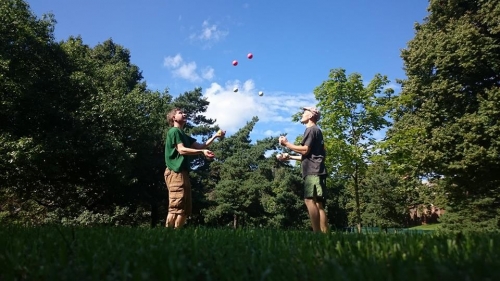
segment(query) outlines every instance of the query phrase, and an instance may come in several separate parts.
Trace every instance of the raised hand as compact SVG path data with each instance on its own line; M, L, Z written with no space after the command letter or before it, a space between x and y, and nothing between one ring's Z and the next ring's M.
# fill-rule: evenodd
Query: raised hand
M285 145L288 141L286 137L284 136L280 136L279 139L279 144L281 145Z
M223 138L225 135L226 131L225 131L221 129L219 130L218 131L215 136L219 138Z

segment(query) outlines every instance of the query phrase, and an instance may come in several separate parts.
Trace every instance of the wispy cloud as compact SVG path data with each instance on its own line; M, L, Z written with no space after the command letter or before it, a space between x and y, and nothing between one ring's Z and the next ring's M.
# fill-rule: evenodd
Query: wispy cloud
M202 73L202 77L207 80L211 80L213 79L215 75L215 71L214 69L210 67L205 67L207 68L203 69Z
M202 70L200 75L197 71L197 65L195 61L189 62L185 62L180 54L176 54L178 55L165 57L163 65L171 70L171 72L174 77L178 77L187 80L191 82L200 82L204 80L212 80L215 75L215 70L211 67L206 67Z
M202 22L201 30L197 32L190 35L190 39L194 41L200 41L204 43L204 47L209 47L216 42L220 41L221 40L226 37L229 33L228 31L221 30L216 24L212 24L207 20L206 20Z
M204 95L210 103L206 112L206 116L215 120L218 125L229 132L234 132L244 126L254 116L259 116L259 123L264 124L266 128L262 131L265 136L271 136L281 133L280 126L290 126L292 115L300 110L301 106L314 105L316 101L312 93L302 94L295 94L279 92L265 92L263 97L258 95L259 90L255 85L254 80L247 80L243 82L237 81L229 81L223 86L217 83L212 83L210 87L206 89ZM239 88L238 92L232 91L235 87Z
M267 130L265 131L264 131L263 135L267 137L272 136L276 136L281 135L281 131L280 130L276 131L271 130Z
M165 58L164 59L164 66L171 68L177 68L183 61L183 60L180 54L175 55L177 56L171 57L170 56Z

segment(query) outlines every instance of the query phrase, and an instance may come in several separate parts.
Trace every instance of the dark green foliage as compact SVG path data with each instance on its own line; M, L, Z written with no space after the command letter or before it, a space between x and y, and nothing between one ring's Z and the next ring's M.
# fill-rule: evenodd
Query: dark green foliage
M234 227L243 226L258 226L289 227L294 226L297 204L297 197L287 189L294 188L294 183L288 180L276 181L275 176L279 171L276 167L277 160L273 157L265 157L266 151L276 149L277 138L264 139L252 144L249 138L250 133L259 119L255 117L231 137L226 138L214 147L214 151L217 156L217 160L211 163L211 175L217 177L217 183L207 197L216 203L205 212L207 222L212 225L230 225ZM283 188L288 190L279 190Z
M151 160L160 154L165 107L171 97L147 90L138 67L131 63L129 51L109 40L92 48L84 44L80 38L70 37L66 42L54 42L53 33L55 21L51 15L45 20L37 20L23 1L1 1L2 20L8 21L0 27L0 32L5 35L0 51L1 69L2 130L0 136L0 150L4 156L0 161L2 184L2 220L35 223L54 222L91 224L98 222L117 224L134 224L148 218L147 211L139 202L147 201L147 189L158 185L159 167Z
M299 167L290 165L285 162L281 162L275 161L273 171L274 176L269 193L264 198L263 204L268 215L268 225L274 228L284 228L301 229L310 227L310 223L303 200L303 181Z
M327 189L328 195L327 197L326 208L329 226L332 230L341 230L349 225L348 212L347 208L348 204L352 199L346 188L346 180L336 176L334 177L327 178Z
M429 15L423 23L415 26L415 37L402 52L407 78L402 81L403 90L395 108L393 116L396 122L392 131L388 134L392 147L391 151L394 164L399 164L399 168L416 175L435 176L442 176L446 182L450 211L444 218L444 222L452 228L489 229L498 229L500 200L500 102L500 6L498 1L432 0L429 7Z
M365 207L362 214L362 218L365 225L375 226L383 228L398 227L405 227L408 223L408 206L405 190L400 188L401 183L401 178L397 175L390 172L388 165L382 162L376 162L369 165L365 179L360 186L363 191L363 201Z

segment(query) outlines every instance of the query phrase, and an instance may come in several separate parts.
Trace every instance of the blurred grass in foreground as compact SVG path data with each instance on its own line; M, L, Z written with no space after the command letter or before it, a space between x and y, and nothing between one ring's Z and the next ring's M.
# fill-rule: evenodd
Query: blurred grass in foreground
M0 280L431 280L500 280L500 234L457 235L434 233L426 234L404 233L382 233L364 234L342 233L318 234L303 231L204 229L187 228L182 230L115 227L103 228L78 228L48 227L28 228L3 226L0 230Z

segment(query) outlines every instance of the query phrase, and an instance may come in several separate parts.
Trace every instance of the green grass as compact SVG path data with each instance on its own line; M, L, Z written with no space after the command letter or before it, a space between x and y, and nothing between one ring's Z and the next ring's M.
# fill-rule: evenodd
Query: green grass
M417 226L409 228L411 230L437 230L439 228L440 224L436 223L437 224L430 224Z
M3 226L0 230L0 280L431 280L500 280L500 235L488 234L451 236L437 233L425 234L400 233L396 234L350 234L342 233L320 234L297 231L201 229L188 228L179 230L135 228L60 228L52 227L24 228Z

